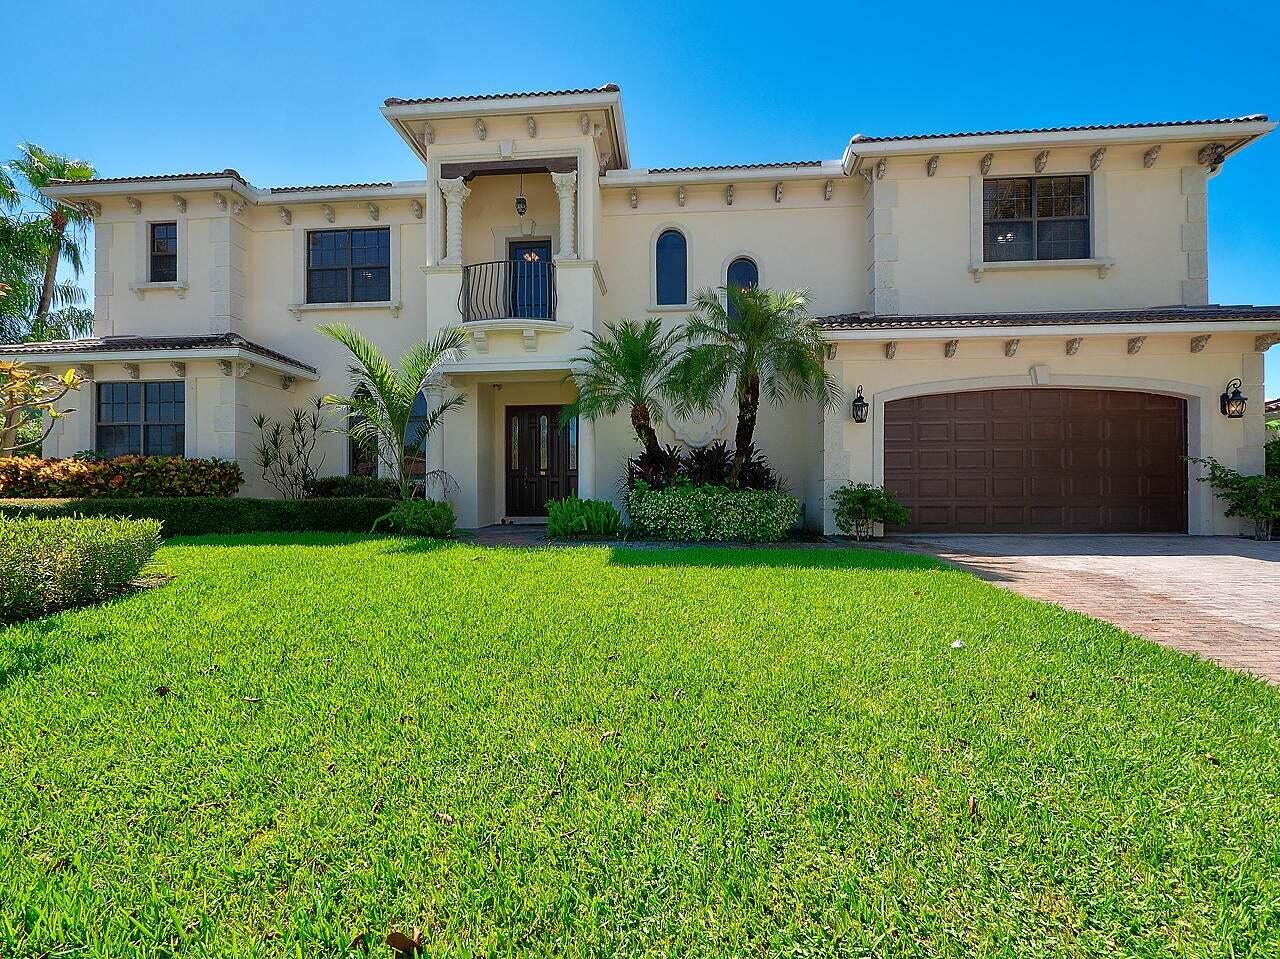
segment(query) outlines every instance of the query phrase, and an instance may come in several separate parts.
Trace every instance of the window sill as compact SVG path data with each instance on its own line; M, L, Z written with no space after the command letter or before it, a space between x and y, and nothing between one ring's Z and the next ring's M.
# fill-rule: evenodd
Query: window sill
M184 298L189 288L185 282L179 281L131 283L129 289L142 301L148 291L175 291L179 298Z
M651 304L647 307L647 312L652 313L688 313L694 311L694 306L690 303L684 304L665 304L663 305Z
M402 305L400 301L371 301L367 302L317 303L298 303L289 305L288 309L300 322L302 313L311 312L321 312L363 310L390 310L392 316L398 318Z
M971 263L969 269L975 283L981 282L983 273L989 271L1055 270L1092 269L1097 271L1099 278L1105 278L1110 269L1116 264L1114 258L1101 258L1010 261Z

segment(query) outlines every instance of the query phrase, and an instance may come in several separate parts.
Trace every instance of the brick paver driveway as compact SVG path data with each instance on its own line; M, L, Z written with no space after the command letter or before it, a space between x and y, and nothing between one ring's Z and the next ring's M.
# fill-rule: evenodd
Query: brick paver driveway
M1035 599L1048 601L1096 617L1162 644L1280 683L1280 542L1263 543L1228 537L1153 536L1058 536L951 535L908 538L900 542L969 568L985 579Z

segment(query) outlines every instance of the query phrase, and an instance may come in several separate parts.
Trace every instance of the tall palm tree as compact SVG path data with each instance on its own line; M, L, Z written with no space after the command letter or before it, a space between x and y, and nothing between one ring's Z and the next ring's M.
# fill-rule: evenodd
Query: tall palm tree
M562 421L567 422L580 415L591 420L627 409L635 435L652 458L663 454L654 426L665 418L664 402L677 401L672 373L684 335L678 330L663 331L658 318L651 318L642 324L629 319L605 324L605 334L588 333L588 342L575 358L569 376L577 388L577 399L562 410Z
M392 366L374 343L346 324L330 324L317 327L317 331L347 348L353 361L348 368L351 385L350 396L326 395L323 404L341 408L343 427L338 428L367 450L374 450L398 484L402 500L412 497L414 455L425 448L426 440L449 412L465 404L466 395L451 397L423 415L414 407L427 384L437 378L443 365L464 355L464 332L453 326L441 330L430 340L416 343L404 354L399 370ZM428 471L424 479L445 481L444 471Z
M732 381L738 408L731 482L737 484L743 465L751 451L762 390L769 402L779 407L790 400L817 400L825 407L839 400L841 392L825 369L820 330L807 313L809 294L804 290L782 291L732 285L715 290L705 289L696 293L693 312L684 329L690 345L674 370L680 412L711 411Z
M86 161L66 157L46 150L33 143L20 143L21 155L9 164L10 169L18 173L31 188L25 199L42 208L47 224L47 248L43 279L34 315L38 320L51 312L57 289L56 274L59 263L65 259L77 278L83 270L82 243L90 217L84 211L56 203L39 192L57 180L89 180L95 175L94 167ZM10 182L8 192L17 192ZM0 184L0 192L5 192L4 187Z

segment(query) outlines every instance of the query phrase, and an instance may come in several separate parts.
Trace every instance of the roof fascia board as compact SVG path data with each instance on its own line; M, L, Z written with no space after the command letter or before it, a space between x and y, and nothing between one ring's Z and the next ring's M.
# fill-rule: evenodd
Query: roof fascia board
M622 169L609 171L601 181L602 188L703 183L711 184L762 181L825 179L844 175L840 161L823 161L822 166L794 167L769 167L761 169L727 169L661 173L654 173L645 168Z
M336 202L405 197L417 197L426 196L427 184L425 180L397 182L388 187L366 187L357 189L301 190L275 191L271 189L258 190L257 202L264 205L286 205L291 203Z
M161 180L139 179L105 183L63 183L44 187L41 192L52 199L73 199L82 197L119 195L207 191L226 191L235 193L254 203L262 192L232 177L210 177L203 178Z
M1220 321L1205 319L1173 322L1084 324L966 327L933 326L926 328L905 328L888 326L863 328L825 329L820 332L825 340L840 341L934 340L986 338L993 339L1048 337L1083 337L1176 334L1187 335L1201 329L1215 333L1252 333L1280 331L1280 320Z
M932 137L925 139L862 142L851 140L845 152L846 168L849 157L891 156L909 154L962 153L999 149L1027 149L1050 146L1086 146L1164 142L1193 141L1208 139L1253 139L1275 130L1276 123L1271 121L1248 122L1169 127L1143 127L1086 131L1063 131L1040 133L1015 133L969 136Z
M147 350L70 350L53 352L7 354L6 359L20 361L27 365L112 363L117 362L165 362L224 359L245 361L274 371L310 381L318 381L319 375L306 368L238 347Z

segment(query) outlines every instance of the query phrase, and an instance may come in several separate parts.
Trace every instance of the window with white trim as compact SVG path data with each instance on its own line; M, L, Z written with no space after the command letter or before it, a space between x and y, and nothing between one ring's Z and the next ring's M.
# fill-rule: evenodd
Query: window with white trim
M682 305L688 303L688 263L686 238L680 231L673 228L664 230L657 238L655 249L655 302L657 306Z
M1091 255L1089 177L1084 175L988 179L983 182L983 260L988 263L1041 260L1086 259Z
M386 227L374 228L323 230L310 231L307 235L306 303L325 303L383 302L390 301L390 229Z
M185 383L181 381L150 381L146 382L106 382L97 384L95 450L106 457L130 454L166 456L185 456Z

